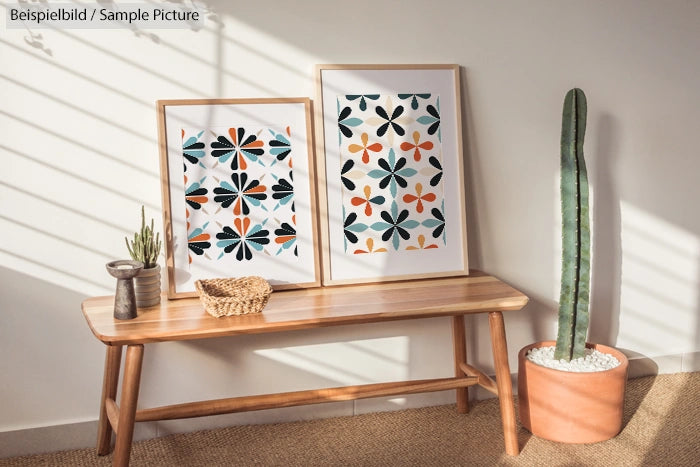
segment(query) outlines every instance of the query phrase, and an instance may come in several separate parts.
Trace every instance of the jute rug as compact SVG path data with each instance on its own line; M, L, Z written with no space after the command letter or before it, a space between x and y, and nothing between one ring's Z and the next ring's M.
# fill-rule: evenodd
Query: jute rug
M458 415L452 405L293 423L235 427L170 436L135 443L131 455L131 466L493 466L691 466L700 465L700 372L632 379L628 384L623 432L614 439L591 445L566 445L538 439L521 428L519 434L521 454L515 458L504 455L498 401L493 399L472 404L470 414ZM97 457L93 448L0 460L0 466L109 466L112 456Z

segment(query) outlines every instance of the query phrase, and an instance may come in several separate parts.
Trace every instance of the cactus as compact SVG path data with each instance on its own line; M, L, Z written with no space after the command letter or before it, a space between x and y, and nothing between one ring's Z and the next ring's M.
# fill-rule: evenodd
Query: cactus
M144 268L152 268L156 266L158 257L161 249L162 243L159 237L159 233L154 235L153 229L154 227L154 222L152 218L150 226L147 226L145 222L145 210L142 205L142 222L140 231L134 234L134 238L130 243L128 237L125 237L126 246L132 259L136 261L140 261L144 263Z
M586 97L582 90L577 88L569 91L565 98L563 109L561 143L561 170L562 254L561 290L559 303L558 334L554 358L568 360L583 357L585 346L589 320L590 270L590 233L588 181L583 151L587 110Z

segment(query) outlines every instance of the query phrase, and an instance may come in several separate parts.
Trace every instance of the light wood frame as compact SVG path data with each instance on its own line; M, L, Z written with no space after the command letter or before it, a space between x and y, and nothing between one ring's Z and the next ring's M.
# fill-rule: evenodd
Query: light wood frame
M268 280L275 290L315 287L320 285L320 261L318 251L318 226L316 196L316 180L311 117L311 102L309 98L265 98L261 99L217 99L159 100L156 104L157 109L166 265L168 273L168 299L196 296L192 282L196 279L258 275ZM270 192L271 183L279 183L279 172L293 173L293 189L291 198L284 203L278 201L275 209L282 208L280 217L286 216L293 220L286 225L295 228L294 235L273 237L276 228L282 225L270 222L268 245L273 244L285 258L283 263L267 250L247 261L239 260L240 266L233 268L198 265L196 278L194 271L188 279L183 258L189 251L190 228L185 196L187 189L176 177L182 177L185 160L183 149L186 128L201 129L204 134L204 156L214 160L214 132L208 137L208 130L229 128L234 130L228 139L232 141L237 128L246 127L259 128L257 135L270 150L257 157L260 161L236 162L237 166L233 169L233 159L245 159L239 150L227 158L221 157L216 162L216 171L229 164L227 176L238 172L241 184L237 192L242 201L243 183L242 173L248 170L265 171L265 163L270 166L266 188ZM287 139L292 150L288 159L279 160L271 150L270 140L281 136ZM245 228L245 207L242 212L238 204L239 225ZM209 232L210 249L216 247L217 238ZM234 262L230 254L217 251L228 262ZM220 203L215 215L220 216L225 204ZM227 209L236 209L236 203L247 203L235 200ZM266 227L267 217L261 225L251 221L250 225ZM293 238L288 245L280 242L283 238ZM236 221L232 218L227 228L233 229ZM235 252L241 251L244 242L240 241ZM209 189L210 202L216 194ZM268 196L264 202L272 202L271 192ZM292 247L295 257L286 249ZM293 128L285 127L291 120ZM223 178L225 170L217 173ZM249 213L253 205L248 202ZM191 255L194 261L198 255Z
M384 64L363 65L353 64L331 65L316 65L315 72L316 98L315 107L317 176L319 184L319 198L320 232L323 284L331 285L437 277L467 275L469 270L468 263L461 113L461 91L459 66L451 64L388 65ZM445 139L440 138L442 162L449 161L443 168L444 189L449 191L451 198L445 205L443 212L447 221L451 226L448 232L450 239L449 258L445 256L431 263L431 258L417 255L413 264L406 267L387 259L388 267L368 266L363 273L354 276L347 272L349 260L343 259L339 253L339 230L344 222L344 214L338 222L338 213L341 208L338 204L339 192L342 188L339 175L329 176L330 171L339 169L341 161L339 149L334 156L332 148L340 145L333 135L338 129L338 119L340 108L336 106L336 96L347 94L387 94L431 92L431 89L418 89L418 83L439 83L435 86L442 94L442 105L439 109L441 130L448 128L447 145L443 144ZM377 87L362 87L370 82ZM367 274L367 268L375 270Z

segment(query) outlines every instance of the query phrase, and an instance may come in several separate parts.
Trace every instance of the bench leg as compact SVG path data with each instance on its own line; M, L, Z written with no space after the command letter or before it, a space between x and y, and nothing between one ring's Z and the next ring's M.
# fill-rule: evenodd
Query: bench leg
M503 316L501 312L489 312L489 322L497 385L504 435L506 453L509 455L518 455L519 449L516 423L510 372L508 360L506 337Z
M465 332L465 326L464 315L453 316L452 322L453 332L454 362L455 366L455 377L461 377L465 375L459 364L466 363L467 356ZM456 389L456 396L457 412L463 414L469 412L469 398L468 387Z
M144 347L140 344L127 346L123 383L120 401L118 424L113 462L113 466L128 466L133 436L135 418L139 389Z
M111 399L116 400L116 396L120 369L122 350L122 346L107 346L106 352L104 373L98 429L97 450L97 455L107 455L111 450L111 439L113 430L107 416L106 407L105 403L107 399Z

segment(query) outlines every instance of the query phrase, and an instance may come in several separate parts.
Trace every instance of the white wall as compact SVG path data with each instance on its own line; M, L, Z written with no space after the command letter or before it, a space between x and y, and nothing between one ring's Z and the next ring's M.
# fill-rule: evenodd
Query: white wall
M577 85L585 90L590 104L586 150L594 198L594 260L591 340L619 346L633 355L655 358L663 371L698 370L700 346L700 232L697 136L700 132L700 58L700 2L689 1L404 1L207 1L214 17L204 30L7 30L2 20L0 41L0 307L0 436L0 455L65 446L52 439L18 448L12 435L31 428L90 425L73 444L82 445L97 416L104 348L90 333L80 314L80 303L86 296L112 293L115 282L103 269L108 260L126 257L122 239L138 225L140 204L161 223L155 100L168 98L314 96L312 69L316 63L456 63L463 66L464 129L470 262L528 293L532 301L523 312L505 315L512 369L520 346L554 336L559 267L558 158L561 105L566 90ZM147 345L141 396L143 407L195 399L410 377L415 378L450 375L452 367L448 320L435 319L424 323L396 323L194 343ZM220 424L307 418L451 401L451 393L384 401L371 400L151 425L141 437ZM472 321L470 359L492 369L486 321Z

